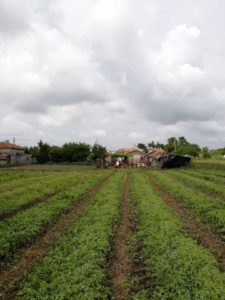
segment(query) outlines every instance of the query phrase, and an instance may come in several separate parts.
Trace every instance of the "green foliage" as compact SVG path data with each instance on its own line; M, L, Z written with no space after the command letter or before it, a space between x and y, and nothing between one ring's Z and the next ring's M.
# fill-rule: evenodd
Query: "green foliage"
M20 212L13 217L5 221L0 222L0 242L1 246L0 251L0 258L2 265L9 260L13 255L16 249L21 246L30 243L40 235L46 225L53 222L61 215L70 209L85 193L89 189L98 182L101 178L105 177L108 173L103 172L96 174L89 172L82 175L80 173L70 174L73 185L68 185L68 178L61 177L60 181L63 187L65 185L64 180L67 184L67 188L49 199L52 201L47 201L35 206L30 209ZM61 186L58 183L57 187Z
M225 276L219 269L216 261L212 254L197 244L197 242L186 235L180 221L166 204L155 190L150 186L149 182L142 174L133 172L132 177L131 192L132 200L136 207L136 217L138 224L138 232L135 237L136 244L143 247L142 253L139 253L139 257L141 257L145 265L145 270L147 277L147 282L145 282L146 289L136 294L133 299L156 299L160 300L165 299L223 299L225 291Z
M62 153L63 161L74 162L85 162L90 154L90 145L83 143L67 143L62 146Z
M67 188L78 180L79 176L70 173L52 172L37 172L37 175L39 174L39 176L35 176L29 178L25 177L17 178L16 182L14 181L2 184L0 188L0 204L1 202L0 211L0 216L2 216L15 212L19 209L27 204L40 199L49 195L50 196L58 191L63 190L63 188Z
M88 299L111 299L110 291L108 287L105 269L107 265L107 258L110 248L110 241L112 234L114 224L119 216L119 204L121 197L124 178L124 174L118 171L99 191L91 203L87 207L82 217L76 222L71 227L61 238L58 243L54 248L33 271L28 277L17 297L24 300L29 299Z
M27 152L37 159L38 163L56 162L54 163L67 162L72 163L77 162L81 163L86 162L91 160L95 160L98 158L103 159L107 156L107 152L106 148L98 144L94 144L91 150L91 146L85 143L65 143L62 147L56 146L51 146L46 143L39 141L38 146L27 148Z
M58 162L56 163L63 161L63 152L61 147L57 146L52 146L50 149L49 153L49 157L50 161L54 162Z
M185 137L182 136L177 139L174 137L169 138L166 145L165 146L165 150L172 153L182 155L187 155L195 157L199 156L199 155L201 151L200 147L197 144L189 143Z
M107 155L107 149L101 145L100 145L96 143L95 143L93 147L92 146L92 151L90 157L88 158L92 160L101 159L105 159Z
M198 216L201 222L209 224L213 229L219 233L224 236L225 228L225 202L221 201L216 198L212 196L207 196L199 191L195 189L188 186L182 180L182 175L177 176L176 179L172 178L169 174L173 174L174 171L168 171L164 172L152 172L151 175L155 177L162 187L173 197L179 201L184 202L184 204L192 209L194 213ZM220 190L222 191L222 187Z
M40 163L45 163L49 161L49 155L50 147L47 143L43 143L41 139L38 143L38 152L36 157L39 164Z
M148 151L148 150L147 146L143 143L138 143L137 146L138 148L143 150L143 151L147 153Z
M207 159L211 157L210 152L208 147L203 147L202 150L202 157L205 159Z

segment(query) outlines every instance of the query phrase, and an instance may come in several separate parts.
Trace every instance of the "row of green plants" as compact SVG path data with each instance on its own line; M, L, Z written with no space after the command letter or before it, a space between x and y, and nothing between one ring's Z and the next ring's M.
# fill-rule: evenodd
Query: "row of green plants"
M44 202L35 206L30 209L20 212L13 217L5 221L0 222L0 261L4 264L12 257L16 249L26 244L32 243L43 231L47 225L52 223L61 215L66 212L93 186L100 180L109 174L103 172L92 176L91 173L87 179L82 180L76 185L68 188L51 198L51 201Z
M221 184L225 184L225 176L224 171L221 177L219 174L214 174L216 173L207 171L201 172L197 170L187 169L181 169L180 172L191 175L195 177L203 179L209 181L215 182Z
M1 185L7 183L11 182L15 182L24 178L24 179L32 177L34 178L36 177L43 176L46 174L43 172L17 172L11 171L9 172L5 171L1 171L0 174L0 183Z
M208 161L196 161L195 164L197 167L202 168L209 170L223 170L224 172L225 168L225 161L224 159L220 161L217 160L213 161L215 160L210 161L206 160Z
M213 197L207 196L188 186L184 183L179 181L178 179L170 178L168 172L161 172L155 171L157 172L148 172L148 174L156 179L162 188L167 191L169 195L170 195L175 199L184 203L188 207L193 210L193 211L200 220L202 222L210 225L210 226L224 237L225 231L225 202L219 201Z
M46 173L46 171L44 175L41 174L41 172L38 176L34 176L33 178L32 174L28 177L17 177L8 181L3 182L0 186L0 190L1 194L0 193L0 198L2 198L3 194L6 194L12 191L23 189L26 185L26 187L33 185L31 184L35 184L40 181L47 181L50 179L56 177L54 178L61 176L52 172Z
M119 213L119 204L122 196L122 192L124 181L124 172L116 172L104 185L98 192L91 203L87 207L82 217L70 227L68 231L62 236L58 243L39 265L35 267L33 271L28 277L22 288L18 294L16 299L50 299L83 299L112 299L107 282L107 276L106 272L107 262L107 256L110 250L110 242L113 230L113 226L118 219Z
M160 299L171 299L176 300L185 299L203 299L224 299L225 291L225 276L219 269L216 260L210 252L198 245L196 241L191 238L186 234L181 222L175 215L172 210L163 200L151 185L149 179L139 172L133 172L131 176L131 198L135 208L135 215L137 226L137 232L134 238L134 242L140 250L141 245L141 251L138 255L144 267L145 278L144 282L145 288L137 293L133 299Z
M225 189L224 184L218 183L196 177L191 174L184 173L179 171L171 171L167 173L169 174L167 175L172 176L177 180L182 181L188 186L192 187L196 189L208 193L206 192L212 193L220 197L220 199L224 199L225 201Z
M192 171L196 171L196 173L204 174L208 175L211 174L211 175L219 177L224 178L225 176L224 170L219 169L215 169L209 168L209 169L199 166L197 166L195 162L194 162L190 168L188 170Z
M82 180L84 180L93 173L74 174L72 173L62 174L51 174L42 178L38 178L31 183L21 184L21 187L16 188L13 190L3 193L1 193L0 198L1 205L0 208L0 217L15 212L25 205L31 202L36 199L40 199L46 196L51 196L51 194L57 193L71 185L75 184Z

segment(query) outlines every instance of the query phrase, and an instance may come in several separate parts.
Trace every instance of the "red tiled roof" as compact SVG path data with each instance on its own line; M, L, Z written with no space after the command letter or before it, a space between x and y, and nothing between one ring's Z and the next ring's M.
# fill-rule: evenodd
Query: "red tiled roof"
M148 153L147 156L160 156L165 154L165 150L164 150L161 148L155 148L151 149Z
M18 145L7 142L0 142L0 149L11 149L24 150L24 148Z
M134 147L126 147L118 149L116 152L121 153L129 153L137 151L143 153L143 150L137 147L133 146Z

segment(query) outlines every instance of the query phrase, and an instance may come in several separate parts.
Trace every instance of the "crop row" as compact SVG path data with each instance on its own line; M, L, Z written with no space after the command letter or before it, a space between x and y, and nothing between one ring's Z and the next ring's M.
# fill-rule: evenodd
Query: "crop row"
M209 224L210 226L223 236L225 233L225 202L219 201L213 197L206 196L199 192L194 189L187 186L183 183L168 176L168 172L149 172L159 183L161 187L165 190L175 199L184 203L188 207L192 209L199 218L200 218L201 222Z
M121 198L124 175L122 172L116 172L102 188L98 192L91 203L87 207L82 217L70 227L70 228L61 238L55 247L32 272L21 290L16 297L19 299L50 299L110 299L110 291L107 285L106 269L107 263L107 255L110 249L110 241L112 234L113 225L118 218L119 210L119 203Z
M0 190L1 194L1 198L3 194L7 194L12 191L15 190L19 190L24 187L26 186L27 187L31 185L40 180L44 181L45 179L48 180L48 178L55 178L60 176L56 173L54 172L49 173L45 172L46 173L37 172L37 174L36 176L32 176L32 174L28 177L15 177L15 179L6 181L6 182L1 183ZM62 173L61 177L63 175Z
M211 170L215 171L219 170L223 170L224 172L225 168L225 162L223 161L195 161L195 166L199 168Z
M187 185L202 191L207 192L211 192L218 195L219 196L224 199L225 199L225 189L224 185L219 184L214 182L212 182L199 178L195 177L190 174L182 173L178 171L169 171L168 174L170 176L172 175L176 180L181 181L182 181Z
M197 170L189 169L181 169L180 172L182 173L191 175L195 177L200 178L205 180L210 181L224 185L225 185L225 178L222 177L215 174L215 173L207 171L206 172L202 172Z
M16 172L12 171L8 172L6 171L1 171L0 169L0 182L1 186L6 183L15 182L18 180L29 178L33 178L47 175L49 174L46 172Z
M224 299L225 291L225 277L223 273L219 271L217 263L213 255L205 249L198 245L196 241L187 236L184 230L181 222L153 188L150 184L148 179L141 174L133 172L131 178L131 194L132 200L135 206L137 225L136 243L142 246L142 254L138 255L142 258L145 268L146 278L145 289L136 294L134 299L206 299Z
M0 222L0 242L1 246L0 251L0 259L4 265L4 260L9 259L18 247L20 247L25 244L30 243L36 239L41 233L44 229L46 225L51 224L55 220L61 215L67 211L93 186L101 179L107 175L107 173L99 173L94 176L90 176L75 186L71 187L51 198L51 201L45 202L37 205L32 208L25 211L20 212L15 216L5 221Z
M36 181L34 181L30 184L21 187L21 188L10 191L6 193L2 193L0 196L1 207L0 208L0 215L6 215L16 211L22 206L23 206L34 200L39 199L47 195L51 195L53 193L58 192L62 190L72 184L76 184L78 182L83 180L91 174L85 173L80 174L76 173L63 174L55 176L55 174L48 176L43 177L45 178L40 178Z

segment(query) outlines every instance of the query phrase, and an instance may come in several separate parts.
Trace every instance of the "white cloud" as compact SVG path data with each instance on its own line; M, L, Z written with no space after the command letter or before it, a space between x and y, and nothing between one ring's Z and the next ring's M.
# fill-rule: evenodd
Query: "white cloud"
M129 135L129 137L135 140L146 140L147 137L146 134L139 132L132 131Z
M43 2L21 0L19 5L15 0L3 0L0 4L0 82L1 124L0 133L16 135L17 133L26 140L26 133L22 134L17 128L24 128L24 132L31 130L42 132L41 136L55 143L79 137L91 142L100 136L102 142L113 148L125 144L158 138L164 140L169 136L182 134L206 144L218 144L211 137L213 127L213 135L221 140L221 136L224 126L221 122L225 109L225 93L223 89L225 61L224 57L225 46L221 24L225 23L221 8L214 2L207 0L173 1L176 12L170 4L164 1L149 1L121 0L95 1L89 0L77 1L47 0ZM216 12L217 18L212 22L211 11ZM38 134L32 134L33 142L38 138Z
M7 136L12 137L19 136L28 135L32 134L33 130L32 126L22 120L21 119L17 114L12 114L5 116L0 122L0 135L6 137L7 139Z

